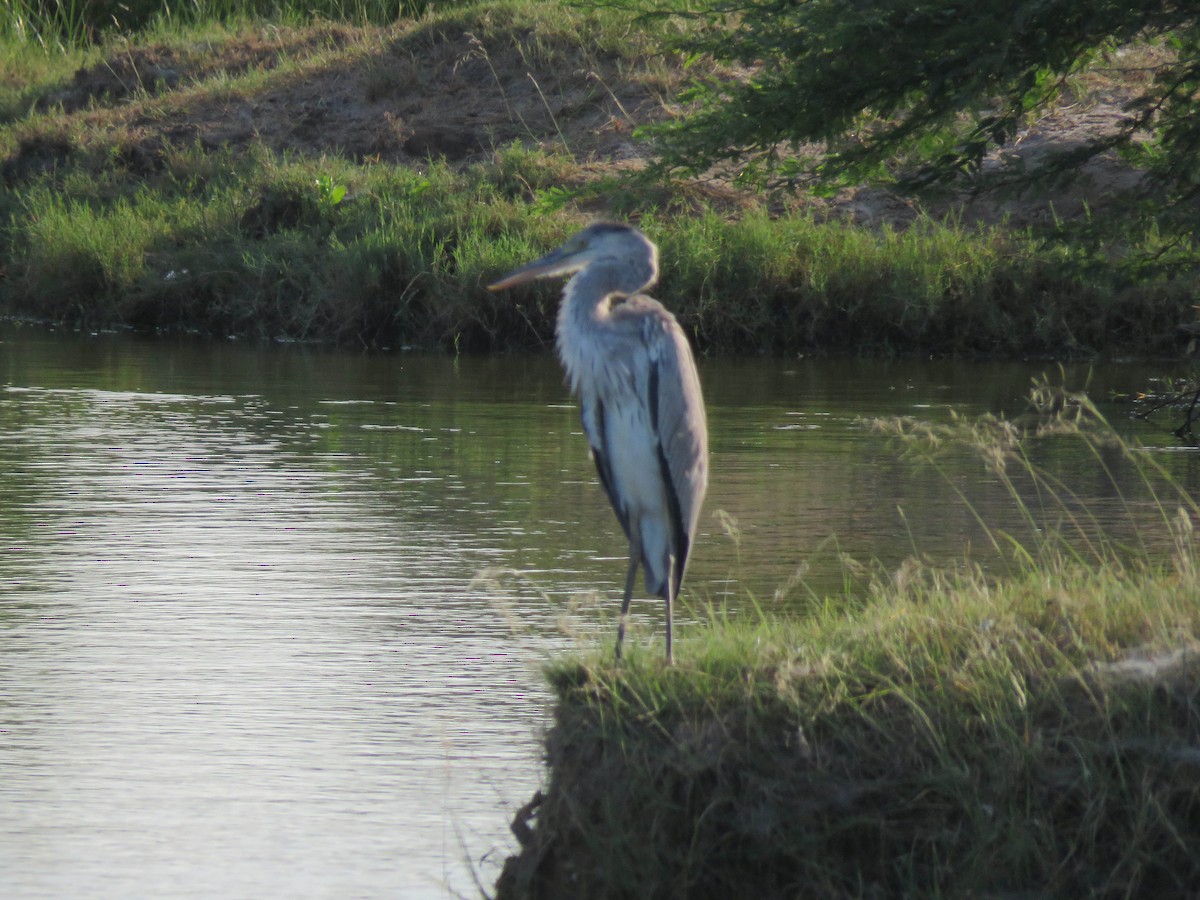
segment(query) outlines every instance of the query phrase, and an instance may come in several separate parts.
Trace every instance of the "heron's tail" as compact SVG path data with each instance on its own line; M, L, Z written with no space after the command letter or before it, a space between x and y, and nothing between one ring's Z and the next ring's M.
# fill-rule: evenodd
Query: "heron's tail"
M673 585L677 597L686 570L689 548L687 534L677 535L675 541L671 540L658 523L643 520L641 531L642 551L642 561L647 592L666 600L668 595L669 583ZM669 580L668 573L672 576Z

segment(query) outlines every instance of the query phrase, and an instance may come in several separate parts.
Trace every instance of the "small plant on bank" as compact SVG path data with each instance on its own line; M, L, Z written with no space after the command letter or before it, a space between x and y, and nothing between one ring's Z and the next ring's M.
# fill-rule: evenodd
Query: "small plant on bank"
M318 206L322 212L327 214L331 212L346 198L347 188L344 184L336 183L329 175L321 175L316 178L314 182L316 189Z

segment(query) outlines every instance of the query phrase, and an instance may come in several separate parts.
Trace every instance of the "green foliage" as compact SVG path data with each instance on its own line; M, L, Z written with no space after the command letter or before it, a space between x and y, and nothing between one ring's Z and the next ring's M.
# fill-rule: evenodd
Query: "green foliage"
M693 111L651 131L661 139L663 170L697 173L720 163L749 183L805 184L821 192L864 181L880 181L915 189L941 183L978 190L1073 176L1085 162L1107 152L1117 151L1151 176L1124 197L1128 204L1105 222L1059 227L1053 235L1090 248L1103 264L1125 257L1157 271L1200 265L1200 255L1191 237L1198 223L1193 200L1200 187L1200 23L1195 5L1152 0L1121 4L1100 0L993 0L965 5L955 0L871 0L861 3L825 0L803 2L702 0L698 3L610 0L610 4L640 11L644 16L686 20L692 27L679 31L674 46L693 57L713 59L726 66L719 74L697 77L684 99L694 102ZM1118 56L1131 44L1156 43L1162 50L1147 67L1130 69L1133 96L1125 117L1107 133L1065 143L1031 161L1014 157L1005 165L982 166L989 151L1007 146L1091 64L1119 71ZM1150 229L1161 235L1161 248L1137 247Z
M558 285L534 285L501 300L481 289L487 278L540 254L590 219L615 216L639 222L661 246L662 277L656 291L706 352L1008 354L1175 353L1190 339L1179 325L1194 318L1195 281L1178 275L1196 251L1183 210L1140 235L1134 249L1159 267L1153 272L1115 273L1106 261L1128 251L1098 229L1086 254L1027 234L922 218L897 227L864 228L744 192L625 177L625 168L578 157L579 121L594 135L596 111L619 101L599 72L665 98L678 80L677 61L655 49L658 39L703 42L729 32L700 24L632 30L627 17L524 0L452 8L394 30L323 24L309 28L210 25L106 39L100 46L49 53L30 43L0 42L0 134L1 312L91 326L121 325L386 345L422 343L463 348L540 347L551 341ZM344 85L362 75L365 103L376 104L391 91L430 90L421 60L443 73L471 64L481 86L500 86L495 107L506 114L487 128L492 149L455 165L436 162L403 172L381 163L401 153L408 134L401 118L342 147L333 128L289 147L288 119L257 119L263 109L283 110L333 71L345 71ZM262 130L263 142L214 124L227 106ZM539 133L528 107L519 118L517 86L550 115ZM1165 150L1138 144L1146 159L1168 160ZM321 115L324 99L316 96L304 114ZM705 60L690 71L712 71Z
M343 184L335 183L329 175L319 175L314 182L317 191L318 205L326 212L330 211L345 199L347 192L347 187Z
M703 108L667 130L668 164L699 170L723 158L769 157L779 143L825 142L830 152L810 168L825 179L858 180L900 157L915 165L921 179L940 178L977 168L986 150L1012 139L1029 114L1055 97L1064 79L1106 48L1152 33L1170 33L1181 49L1180 62L1163 67L1145 104L1158 100L1183 108L1192 101L1187 87L1196 77L1194 57L1188 50L1195 43L1197 23L1192 9L1156 0L1118 5L1101 0L1028 0L1015 4L998 0L966 6L952 0L881 0L850 4L835 0L786 3L770 0L730 3L713 0L684 12L670 4L650 7L650 15L678 14L700 19L704 26L682 33L681 46L724 62L753 67L748 79L718 79L697 85L693 95ZM1123 141L1146 120L1138 118L1121 137Z

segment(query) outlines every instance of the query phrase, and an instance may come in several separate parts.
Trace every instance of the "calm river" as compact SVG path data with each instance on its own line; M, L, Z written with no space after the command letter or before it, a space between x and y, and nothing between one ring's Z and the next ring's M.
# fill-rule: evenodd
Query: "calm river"
M477 897L476 882L490 887L512 842L507 822L541 782L539 737L547 717L538 664L598 628L607 644L623 578L625 548L599 488L554 357L447 358L61 335L12 327L0 332L0 894L6 897ZM1011 504L968 453L948 457L949 479L914 467L860 423L861 416L910 415L945 421L949 409L1019 413L1030 381L1045 365L754 360L701 362L712 433L712 484L685 592L687 603L787 609L810 595L841 591L846 571L838 553L894 567L917 548L934 559L984 553L983 534L954 484L990 525L1021 527ZM1097 474L1094 460L1051 451L1045 463L1119 532L1138 530L1138 498ZM1199 478L1196 454L1175 450L1160 428L1137 431L1189 485ZM1143 386L1150 369L1117 366L1096 375L1092 395ZM661 608L642 600L636 642L661 637ZM684 640L703 616L685 607L678 620ZM803 582L785 590L804 561L810 564Z

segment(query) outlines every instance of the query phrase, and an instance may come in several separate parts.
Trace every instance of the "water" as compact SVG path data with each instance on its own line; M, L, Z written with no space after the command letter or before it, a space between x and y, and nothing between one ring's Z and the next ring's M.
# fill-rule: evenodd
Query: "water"
M10 897L435 897L476 895L475 882L490 885L512 843L506 824L541 781L539 739L547 708L537 663L577 640L563 621L609 629L624 571L624 545L598 486L553 358L450 359L70 336L9 329L0 333L0 887ZM1019 523L1004 494L967 453L949 458L950 481L905 463L859 420L872 414L946 418L948 409L1018 412L1035 366L760 360L702 363L712 434L712 484L688 584L688 596L737 608L755 600L786 609L806 592L840 589L846 570L830 547L887 568L919 548L932 558L950 558L985 540L976 512L990 524ZM1137 532L1142 501L1088 472L1088 461L1049 453L1047 467L1081 476L1078 489L1110 527ZM1141 387L1148 371L1116 366L1101 374L1116 387ZM1198 480L1194 453L1161 454L1185 484ZM658 605L642 602L639 641L662 630ZM807 561L807 588L775 593ZM1146 442L1172 449L1153 428L1129 425ZM967 489L975 514L958 500L950 483ZM477 578L504 569L521 576Z

